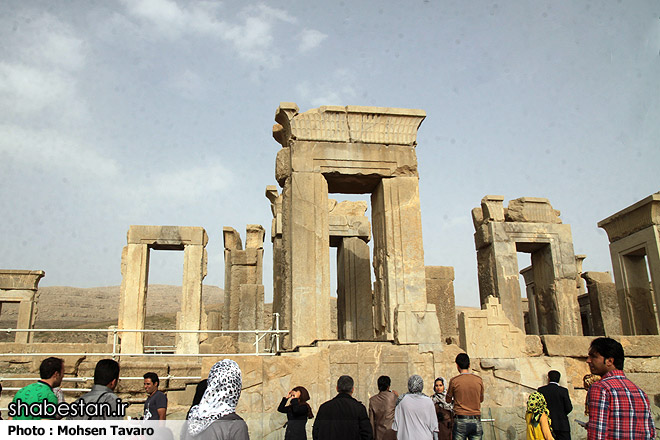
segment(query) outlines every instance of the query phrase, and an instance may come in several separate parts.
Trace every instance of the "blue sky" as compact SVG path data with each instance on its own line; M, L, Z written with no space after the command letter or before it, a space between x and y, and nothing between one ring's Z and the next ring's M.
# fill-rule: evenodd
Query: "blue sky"
M660 189L660 4L656 1L529 2L441 1L315 2L235 2L154 0L41 2L27 0L0 4L0 207L2 211L0 268L46 270L41 285L102 286L121 283L120 258L129 224L202 225L210 236L207 284L223 286L222 226L233 226L244 236L246 223L259 223L270 232L271 214L264 187L274 183L274 162L279 145L271 137L274 113L280 101L294 101L303 111L323 105L362 105L424 109L428 116L419 129L417 146L426 265L455 266L457 305L479 304L471 211L486 194L501 194L508 200L524 196L547 197L572 229L576 254L587 254L584 270L611 271L607 237L595 223ZM153 252L150 282L180 284L182 254ZM266 241L264 285L270 297L272 246Z

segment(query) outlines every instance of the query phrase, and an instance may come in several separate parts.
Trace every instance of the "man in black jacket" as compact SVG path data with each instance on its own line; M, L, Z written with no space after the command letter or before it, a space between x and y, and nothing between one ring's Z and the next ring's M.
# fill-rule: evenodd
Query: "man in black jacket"
M537 389L545 397L550 414L551 426L556 440L570 440L570 424L567 416L573 409L569 394L567 389L559 385L559 381L561 376L560 371L552 370L548 372L548 384Z
M350 376L344 375L338 379L336 389L338 393L334 398L322 404L319 409L313 427L313 440L373 440L373 435L371 425L365 406L352 397L354 389L354 381Z

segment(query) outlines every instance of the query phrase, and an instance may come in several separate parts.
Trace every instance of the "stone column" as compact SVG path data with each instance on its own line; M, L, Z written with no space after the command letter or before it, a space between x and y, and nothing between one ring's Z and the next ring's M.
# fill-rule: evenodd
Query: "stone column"
M387 331L379 336L383 339L394 339L399 343L437 343L440 330L434 305L427 303L418 183L418 177L383 178L372 194L372 218L374 242L374 265L377 276L384 277L378 288L383 289L380 296L386 299L386 308Z
M326 340L331 338L330 320L330 305L328 211L328 190L327 183L323 175L317 173L293 172L286 182L283 191L283 224L290 230L284 232L285 241L283 245L285 254L287 281L287 292L290 292L291 317L283 317L291 332L291 347L310 345L317 340Z
M119 329L144 329L146 314L146 296L148 285L149 253L149 247L145 244L134 244L130 243L123 249L122 258L123 278L120 295L120 303L118 325ZM142 353L144 348L144 333L132 332L121 332L120 336L121 340L121 353Z
M374 339L373 312L373 304L371 286L371 276L370 251L368 245L362 239L355 237L347 237L342 239L337 254L337 273L338 277L337 286L338 293L337 306L338 338L343 339L367 341Z
M181 312L178 324L177 329L182 330L202 330L202 292L203 280L207 273L207 253L203 245L186 245L184 248L184 268L181 305ZM183 353L194 354L199 353L199 349L200 333L178 333L176 340L176 353Z
M538 324L537 306L536 302L537 298L535 291L534 275L532 270L532 266L529 266L519 272L523 276L526 286L526 294L528 301L528 309L530 328L530 334L540 335Z
M425 266L427 298L429 303L436 305L436 312L440 327L442 339L445 339L458 336L453 280L454 282L454 268L442 266Z
M586 281L591 313L594 334L603 336L622 335L621 314L615 285L612 281L610 273L606 272L597 272L589 271L582 273L582 277Z
M224 303L222 321L222 328L225 330L235 330L238 328L237 317L237 304L233 306L234 295L232 295L233 289L240 289L240 284L246 282L246 280L233 273L232 267L234 263L232 258L235 251L242 251L242 241L239 234L234 228L228 227L223 227L225 271L224 275L225 279L224 286Z

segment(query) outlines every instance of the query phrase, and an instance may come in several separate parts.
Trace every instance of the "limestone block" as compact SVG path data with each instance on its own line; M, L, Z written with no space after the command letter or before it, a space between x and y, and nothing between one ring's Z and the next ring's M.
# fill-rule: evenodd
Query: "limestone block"
M453 283L454 277L454 268L450 266L425 266L427 298L428 303L435 305L441 334L444 339L454 336L458 336Z
M280 186L284 188L285 180L291 176L292 168L291 153L291 149L287 148L284 148L278 151L276 158L275 175L276 180Z
M264 229L261 225L249 224L247 225L246 242L246 249L263 249L263 245L265 233Z
M483 219L489 221L502 222L505 220L504 213L504 209L503 205L504 197L496 195L488 195L481 199L481 204Z
M656 356L660 355L660 336L654 335L641 335L639 336L619 336L615 338L622 344L626 358L631 357L637 357Z
M223 335L221 336L214 336L210 338L209 342L202 343L200 346L200 353L207 354L211 354L215 353L220 354L229 354L238 352L234 343L233 336Z
M539 356L543 355L543 345L541 339L538 335L526 335L525 340L525 345L524 354L531 356Z
M238 306L238 330L254 330L261 329L261 325L264 312L264 286L260 284L243 284L240 286ZM241 333L238 336L241 351L255 351L254 343L255 341L255 334Z
M38 288L38 284L41 278L45 276L45 271L14 270L4 270L4 269L0 271L0 290L29 290L36 291Z
M552 335L542 335L541 338L544 345L546 354L550 356L582 357L586 359L590 344L594 337L584 336L574 336Z
M366 201L345 201L338 203L334 200L329 198L329 202L333 202L329 211L330 215L354 217L360 217L365 216L368 206Z
M168 249L183 250L183 245L200 245L205 246L208 242L208 237L204 229L199 227L173 226L131 225L127 234L127 244L146 244L155 249Z
M495 297L489 297L486 309L480 310L461 312L459 316L459 336L460 346L473 358L516 358L526 349L526 341L524 333L520 329L513 325L505 315L499 302Z
M549 200L545 198L527 197L524 197L512 200L508 204L507 216L506 221L521 222L545 223L556 224L561 223L559 216L559 211L554 210L550 204Z
M338 334L339 339L362 340L374 340L373 308L373 297L371 287L371 275L370 250L367 244L357 237L345 237L337 251L337 300Z
M242 241L240 235L234 228L230 227L223 227L223 232L224 248L227 250L241 250L243 249L242 245Z
M484 220L483 211L481 207L471 209L471 214L474 228L476 230L483 224Z
M401 109L377 107L347 106L325 106L299 114L293 109L298 107L289 103L284 107L280 106L276 114L276 120L283 128L277 129L275 137L282 145L287 145L287 139L310 140L341 142L361 142L406 145L415 145L418 128L425 116L425 112L421 110Z
M609 272L596 272L591 271L585 272L581 275L586 281L591 314L595 335L618 335L622 334L621 312L615 284L613 282Z
M660 373L660 357L644 358L638 358L630 357L625 359L624 370L628 373Z
M660 383L658 379L657 373L626 373L627 378L629 379L644 391L648 395L655 395L660 394Z

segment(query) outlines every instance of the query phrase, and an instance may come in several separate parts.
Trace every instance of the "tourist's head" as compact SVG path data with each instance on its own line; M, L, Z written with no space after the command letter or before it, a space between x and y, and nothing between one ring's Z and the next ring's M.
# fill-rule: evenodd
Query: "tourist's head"
M54 388L60 386L62 381L64 370L64 363L63 359L58 358L54 357L50 357L43 360L40 366L39 370L40 374L40 378L45 381L50 381L49 384Z
M354 382L352 377L347 375L343 375L338 378L336 388L338 393L343 393L352 394L354 389Z
M94 384L103 385L114 390L118 381L120 368L118 363L112 359L101 359L96 365L94 373Z
M300 386L297 386L292 389L296 394L297 399L298 397L299 403L303 403L309 401L310 397L309 392L304 387Z
M434 392L438 394L445 392L446 388L445 383L445 379L441 377L439 377L435 379L434 384Z
M383 375L378 378L377 382L378 390L381 391L387 391L388 389L391 385L391 380L389 376L387 376Z
M469 356L465 353L460 353L455 357L455 362L459 370L465 370L469 369L470 365L470 360Z
M408 382L408 389L410 393L421 393L423 389L424 382L421 376L415 374L415 375L410 376Z
M550 370L548 373L548 381L551 382L559 383L560 377L561 377L561 373L559 371L555 370Z
M622 370L624 366L624 351L622 345L617 341L611 338L601 337L593 340L589 350L587 360L591 373L603 376L608 372L617 369Z
M154 372L149 372L143 375L144 380L144 383L143 383L145 391L148 395L152 395L158 388L159 384L159 380L158 375Z

